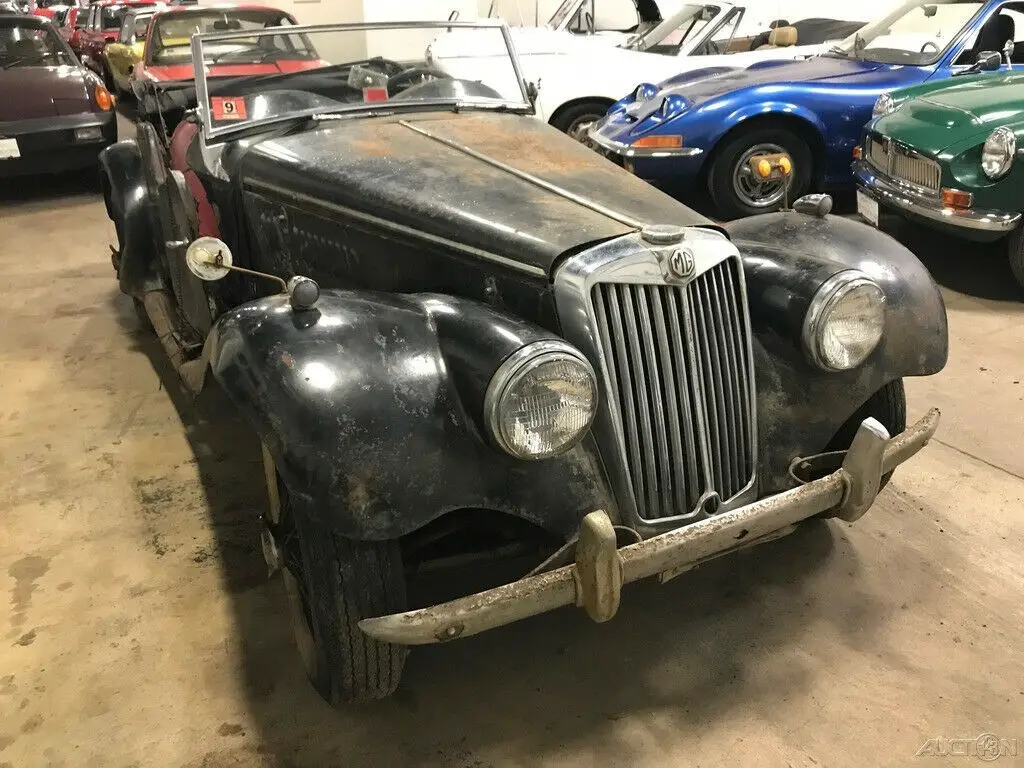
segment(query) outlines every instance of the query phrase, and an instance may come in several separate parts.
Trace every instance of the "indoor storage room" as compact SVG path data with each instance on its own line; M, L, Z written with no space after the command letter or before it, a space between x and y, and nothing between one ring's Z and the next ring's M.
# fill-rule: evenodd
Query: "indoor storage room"
M1024 766L1024 10L1022 0L702 0L0 0L0 592L0 768L243 768L578 768Z

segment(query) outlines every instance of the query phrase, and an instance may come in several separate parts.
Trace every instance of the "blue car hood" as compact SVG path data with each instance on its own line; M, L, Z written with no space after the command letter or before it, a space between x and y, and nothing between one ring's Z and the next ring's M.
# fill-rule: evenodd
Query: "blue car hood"
M692 106L698 106L722 94L766 84L784 84L807 83L826 80L831 83L861 86L877 84L880 89L895 87L907 81L916 82L922 79L920 68L875 63L829 56L821 56L799 61L770 61L758 63L747 68L688 73L663 82L657 100L671 93L682 95Z

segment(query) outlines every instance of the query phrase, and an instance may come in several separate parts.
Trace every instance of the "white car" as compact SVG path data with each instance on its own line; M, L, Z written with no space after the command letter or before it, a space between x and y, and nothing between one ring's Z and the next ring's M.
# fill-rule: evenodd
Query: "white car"
M599 30L587 19L585 4L592 7L595 0L567 0L546 27L514 27L510 29L524 78L536 91L536 116L583 141L590 124L604 115L611 105L642 82L657 83L688 70L717 66L744 67L763 60L806 58L823 52L864 25L863 21L828 19L807 19L740 37L736 36L747 9L720 0L699 4L657 0L661 21L655 22L650 12L655 0L635 0L639 21L633 30ZM425 52L428 65L456 78L478 80L504 93L517 90L503 43L492 50L485 41L454 28L434 39ZM584 34L572 33L583 18Z

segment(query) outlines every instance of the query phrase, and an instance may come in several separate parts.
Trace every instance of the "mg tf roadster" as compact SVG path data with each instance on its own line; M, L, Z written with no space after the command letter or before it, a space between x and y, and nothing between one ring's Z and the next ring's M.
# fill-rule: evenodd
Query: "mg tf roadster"
M193 61L238 42L273 51L296 43L272 38L293 35L313 42L325 64L309 71L208 79L200 67L193 86L143 93L137 139L116 144L103 154L105 201L118 236L112 262L122 291L137 302L187 386L197 391L215 380L251 423L264 448L269 505L261 522L266 558L284 572L301 656L315 687L333 704L383 697L395 691L410 645L456 640L561 606L579 605L597 622L614 617L624 584L655 575L665 580L716 556L784 534L811 517L860 518L895 469L919 450L937 429L937 411L906 425L903 378L937 373L947 361L947 327L942 299L927 271L910 252L871 226L829 216L829 197L804 197L790 210L743 220L723 229L531 115L532 105L504 24L444 22L276 28L197 35L192 41ZM513 87L506 92L395 58L452 25L502 42ZM426 566L472 564L448 599L414 602L406 584ZM477 587L491 560L511 556L525 562L520 579Z

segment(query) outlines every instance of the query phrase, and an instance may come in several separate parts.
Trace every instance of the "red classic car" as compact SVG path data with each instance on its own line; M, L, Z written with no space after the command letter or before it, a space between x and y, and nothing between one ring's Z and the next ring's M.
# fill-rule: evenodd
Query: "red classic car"
M87 167L96 164L99 151L116 140L116 121L112 98L97 76L83 68L51 24L43 17L28 15L0 15L0 178L29 174L55 172Z
M100 0L91 4L88 10L88 21L79 34L77 51L85 65L103 75L102 55L103 47L117 39L125 13L132 7L159 5L155 0Z
M162 83L189 81L195 78L190 45L192 34L227 31L256 31L272 27L297 25L295 18L287 12L269 7L240 5L181 8L170 8L154 16L150 26L144 58L135 66L135 79L141 82ZM207 77L240 76L293 72L325 66L307 37L300 34L290 34L237 39L221 44L211 43L206 48L209 52L205 64Z
M57 26L58 32L76 54L80 56L79 40L82 30L86 27L89 17L89 8L75 6L70 8L61 18Z

